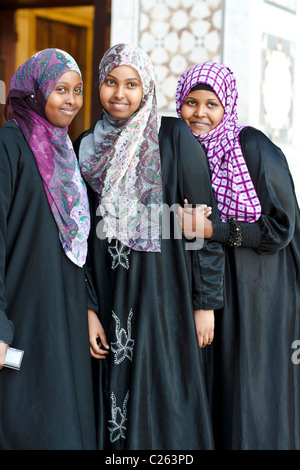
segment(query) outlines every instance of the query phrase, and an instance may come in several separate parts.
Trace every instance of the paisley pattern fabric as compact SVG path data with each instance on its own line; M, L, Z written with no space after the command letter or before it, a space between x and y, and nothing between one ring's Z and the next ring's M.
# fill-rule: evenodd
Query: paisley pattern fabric
M224 109L224 117L217 127L204 135L194 135L205 148L212 176L212 184L220 213L221 220L225 222L232 218L242 222L256 222L261 214L261 205L259 200L242 153L239 136L243 127L237 125L238 118L237 111L237 102L238 94L235 77L230 69L222 64L207 62L192 67L180 77L177 88L176 97L176 106L178 115L181 119L181 107L192 88L200 83L207 84L213 89Z
M87 239L90 228L90 218L86 187L80 173L79 167L68 132L68 127L59 128L51 124L47 119L45 113L46 103L59 78L68 71L74 70L81 76L80 70L74 59L67 53L58 49L46 49L36 54L18 68L11 80L10 88L5 109L5 116L7 120L13 118L20 127L37 163L38 169L43 181L48 201L59 231L59 237L66 255L76 264L81 267L85 263L87 251Z
M109 240L116 238L124 245L138 251L160 251L162 194L161 167L158 139L158 131L160 120L157 116L157 108L155 91L156 75L152 64L148 56L142 49L130 45L118 44L108 50L101 60L99 67L99 90L107 75L114 69L121 65L128 65L136 69L140 76L143 84L143 95L141 103L137 111L131 117L121 120L116 120L104 111L104 118L96 124L92 141L86 146L83 138L79 156L80 166L84 178L98 195L100 211L103 218L103 230Z

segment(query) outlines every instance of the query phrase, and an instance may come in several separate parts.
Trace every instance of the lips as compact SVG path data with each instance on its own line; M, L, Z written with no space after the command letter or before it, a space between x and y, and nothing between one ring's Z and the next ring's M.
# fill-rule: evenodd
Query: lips
M129 106L129 104L127 103L120 102L122 103L116 102L110 102L110 105L116 109L122 110Z
M206 126L208 126L211 124L201 121L194 121L189 124L193 125Z
M210 123L208 123L201 121L192 121L194 122L190 122L190 127L195 127L193 128L201 130L205 129L210 128Z
M68 115L72 115L76 112L76 108L60 108L60 111Z

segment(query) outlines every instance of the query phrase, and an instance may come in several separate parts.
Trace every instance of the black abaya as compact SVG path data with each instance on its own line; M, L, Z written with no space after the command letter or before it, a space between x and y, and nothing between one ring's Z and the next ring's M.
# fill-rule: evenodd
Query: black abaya
M187 241L181 237L174 240L173 231L173 218L171 213L171 238L162 240L161 253L139 252L130 250L114 240L110 243L96 236L96 229L101 217L94 217L90 238L90 256L95 285L99 300L99 314L111 347L110 358L100 361L103 384L100 388L99 401L103 406L99 414L99 447L117 449L146 449L167 450L210 449L214 447L203 366L202 352L198 345L194 317L194 309L217 309L223 304L223 250L218 242L206 242L202 250L187 250ZM198 145L185 124L174 118L163 118L159 135L162 169L164 204L170 207L181 203L186 196L192 204L200 203L213 204L213 197L206 157L200 154ZM92 218L98 205L98 196L92 193ZM82 135L76 146L80 146Z
M88 339L86 296L84 270L71 262L64 253L58 235L58 230L49 206L42 181L33 155L17 125L11 121L0 132L0 338L7 342L13 337L12 346L24 350L24 356L20 371L3 368L0 372L0 448L18 450L46 450L59 449L76 450L96 448L95 428L90 357ZM15 330L14 337L9 320L13 322Z
M217 447L225 449L300 449L300 365L292 359L296 354L294 342L300 339L300 217L292 180L284 155L266 136L251 127L242 131L240 139L244 156L262 207L262 216L258 222L261 233L261 240L258 248L233 247L225 245L224 309L216 313L216 329L213 349L207 351L209 357L214 352L214 379L213 406L215 418L215 432ZM207 370L213 371L212 364Z

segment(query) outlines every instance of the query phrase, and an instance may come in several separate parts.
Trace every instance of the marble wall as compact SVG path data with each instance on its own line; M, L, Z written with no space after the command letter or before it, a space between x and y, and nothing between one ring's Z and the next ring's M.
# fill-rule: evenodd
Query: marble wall
M223 4L222 0L167 0L159 2L155 0L140 0L140 23L139 44L149 55L154 65L158 75L157 95L159 108L162 112L175 111L174 94L179 76L195 63L207 60L221 61L222 21Z

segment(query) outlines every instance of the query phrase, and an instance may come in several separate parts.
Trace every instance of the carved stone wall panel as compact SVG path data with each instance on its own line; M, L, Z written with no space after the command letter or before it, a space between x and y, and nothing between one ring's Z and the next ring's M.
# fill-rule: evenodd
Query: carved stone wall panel
M223 21L223 0L140 0L140 21L139 44L149 55L155 67L158 77L157 95L159 111L175 113L175 94L178 77L191 66L199 62L209 60L221 62L222 27Z

